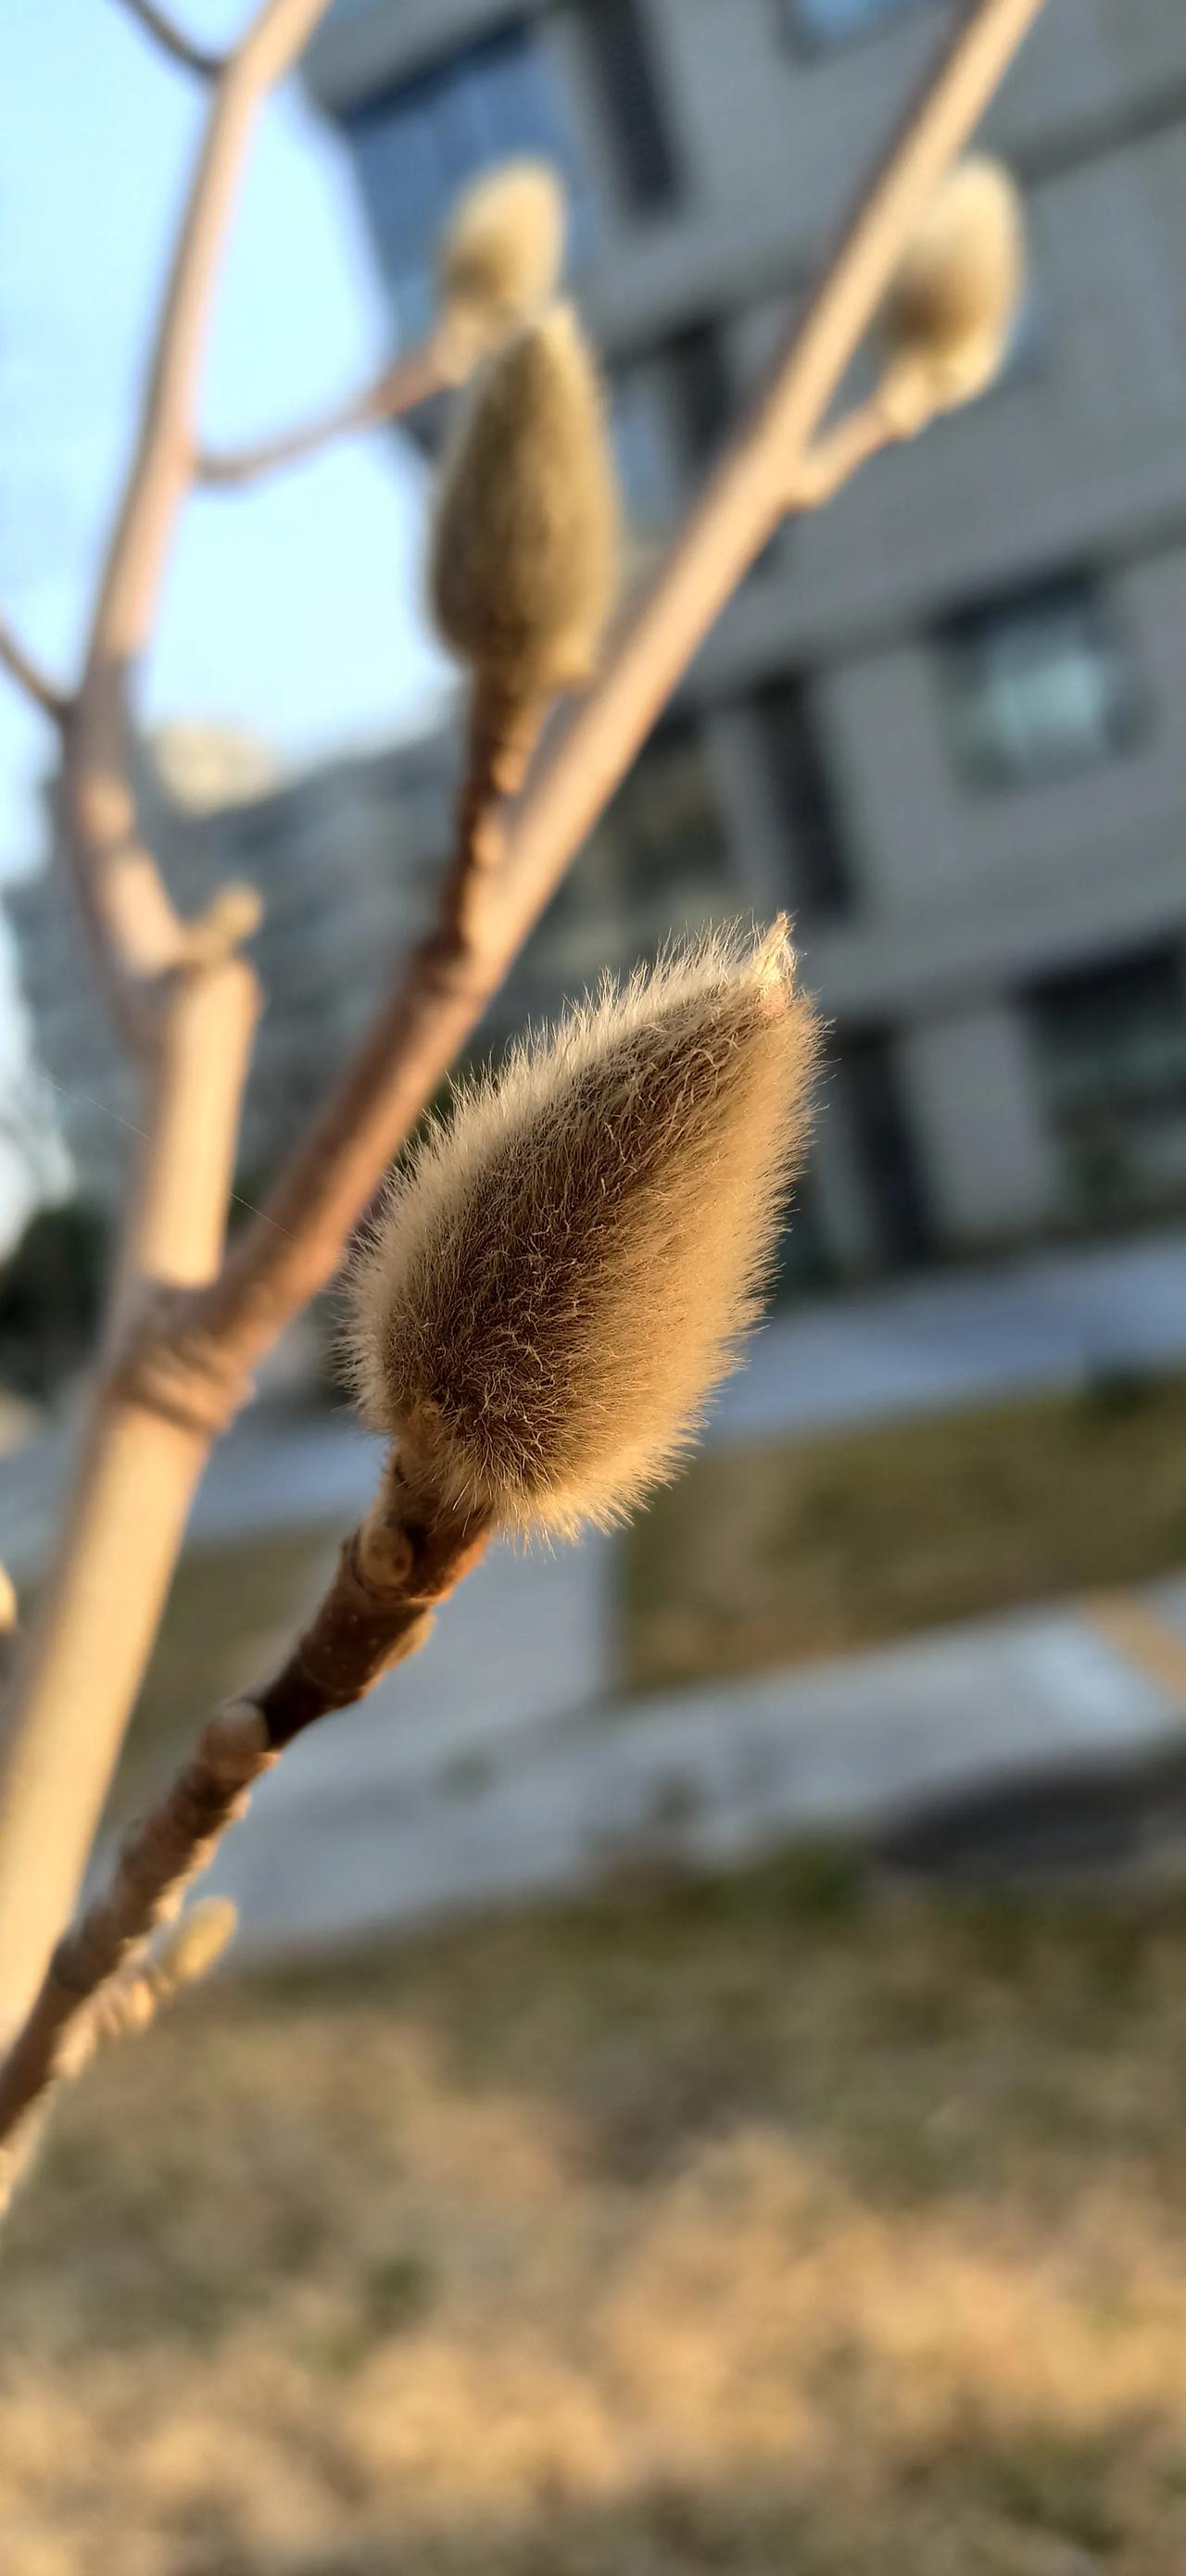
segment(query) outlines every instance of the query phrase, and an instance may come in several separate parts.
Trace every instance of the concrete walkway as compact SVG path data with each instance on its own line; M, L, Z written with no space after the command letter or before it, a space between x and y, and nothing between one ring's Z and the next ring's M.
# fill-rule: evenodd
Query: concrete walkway
M564 1697L569 1642L564 1617L552 1620L543 1583L534 1594L539 1671L523 1639L525 1691L517 1717L501 1687L468 1712L449 1697L449 1612L422 1666L394 1675L367 1705L313 1732L257 1792L249 1820L226 1843L213 1883L240 1904L243 1950L266 1953L351 1939L385 1926L462 1914L522 1896L593 1887L655 1859L722 1862L754 1855L797 1833L886 1833L942 1798L1003 1783L1122 1770L1135 1760L1186 1747L1186 1708L1068 1607L971 1623L876 1652L618 1706L592 1707ZM1186 1582L1156 1588L1157 1607L1186 1634Z
M781 1429L828 1429L880 1417L949 1409L1025 1389L1069 1387L1116 1367L1167 1371L1186 1361L1186 1229L1133 1243L1021 1257L980 1268L822 1300L781 1313L754 1338L747 1367L722 1389L711 1426L716 1436L757 1436Z

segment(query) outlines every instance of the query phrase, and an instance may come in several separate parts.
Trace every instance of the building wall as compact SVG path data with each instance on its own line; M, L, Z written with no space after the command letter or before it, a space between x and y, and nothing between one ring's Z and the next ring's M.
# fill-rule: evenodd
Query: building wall
M1186 738L1174 719L1186 634L1186 14L1178 0L1051 0L988 116L985 139L1014 165L1026 196L1032 285L1009 371L986 398L865 471L828 510L780 532L716 626L679 696L677 729L652 754L654 789L628 787L537 943L520 990L576 976L597 946L616 957L714 909L792 907L806 968L833 1029L812 1205L827 1248L843 1270L926 1249L1010 1240L1080 1220L1051 1061L1061 977L1075 1046L1099 1023L1102 1119L1109 1079L1125 1090L1117 1118L1138 1140L1129 1215L1160 1204L1150 1173L1186 1175L1186 1051L1159 1022L1156 1099L1145 1097L1139 1011L1179 977L1186 1032ZM801 303L811 269L953 14L943 0L905 0L861 40L815 46L824 0L636 0L633 28L651 66L651 111L663 127L659 174L624 163L614 123L638 105L605 79L606 42L623 40L619 0L540 0L513 13L535 35L579 165L578 292L608 358L634 517L653 538L672 522ZM509 10L477 0L339 0L310 58L313 90L347 125L360 105L508 23ZM667 797L676 857L661 861L654 820ZM1075 1001L1073 979L1104 972L1103 996Z

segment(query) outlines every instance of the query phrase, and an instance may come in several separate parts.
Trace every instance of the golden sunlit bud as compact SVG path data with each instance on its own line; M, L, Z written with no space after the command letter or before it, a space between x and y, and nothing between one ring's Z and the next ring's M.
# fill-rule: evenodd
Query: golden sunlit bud
M989 158L973 158L960 165L939 190L903 258L889 292L881 323L887 361L882 395L912 427L981 393L996 375L1007 348L1024 290L1025 260L1022 207L1009 172Z
M520 1045L501 1074L462 1090L449 1120L432 1128L395 1184L353 1280L353 1344L360 1395L371 1423L397 1439L402 1470L427 1509L486 1510L505 1526L573 1532L582 1521L612 1522L667 1475L692 1433L704 1395L735 1362L737 1337L756 1315L790 1181L803 1151L816 1032L811 1006L793 988L793 957L781 923L764 941L717 936L571 1011L557 1031Z
M612 596L616 568L618 513L601 388L590 350L569 307L559 307L520 334L490 361L469 399L438 496L431 556L431 594L440 636L507 708L530 706L585 677L593 664Z
M548 163L527 158L508 162L478 180L460 197L442 236L438 254L438 297L444 316L480 346L493 347L511 331L540 311L555 293L563 258L565 211L561 182Z
M237 1909L232 1899L211 1897L193 1902L161 1943L153 1961L153 1984L160 1992L202 1979L209 1972L232 1938L237 1926Z

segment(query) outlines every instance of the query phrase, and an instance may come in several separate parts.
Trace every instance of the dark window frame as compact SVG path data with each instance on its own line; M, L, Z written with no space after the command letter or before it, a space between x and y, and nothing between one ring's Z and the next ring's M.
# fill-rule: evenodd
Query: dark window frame
M619 199L636 219L654 219L675 210L685 195L685 175L675 134L665 111L660 73L648 22L640 0L580 0L577 19L595 96L595 109L612 165Z
M760 762L770 802L790 842L789 895L794 912L808 924L828 925L849 919L859 904L859 888L812 697L811 674L793 671L766 678L750 691L746 706L758 733Z
M992 796L1025 794L1109 766L1136 750L1147 732L1150 708L1128 628L1105 573L1079 566L968 602L932 624L929 635L949 757L956 776L972 794ZM1044 613L1048 617L1073 604L1079 609L1085 641L1094 645L1108 698L1097 743L1050 747L1029 760L1016 761L983 745L978 752L961 734L960 689L969 690L975 652L1015 624L1020 640L1028 620L1036 630Z

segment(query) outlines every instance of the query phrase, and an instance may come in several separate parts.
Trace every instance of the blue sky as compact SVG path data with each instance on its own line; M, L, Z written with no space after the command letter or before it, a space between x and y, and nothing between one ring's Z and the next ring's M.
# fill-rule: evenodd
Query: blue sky
M0 593L16 626L56 669L70 671L114 487L127 453L152 316L198 137L202 93L162 57L112 0L9 0L0 23L0 497ZM380 434L245 495L198 497L185 516L142 696L149 718L184 713L246 725L297 755L407 721L440 676L418 616L419 475L413 461ZM352 386L388 349L389 319L343 153L291 82L267 108L240 203L209 345L203 425L211 439L252 435ZM5 689L0 707L0 871L28 863L39 843L29 792L49 749L42 728ZM243 23L245 0L185 0L186 25L215 44Z
M113 0L5 0L0 24L0 599L19 634L62 677L74 668L103 534L133 431L134 406L162 278L195 150L202 111L201 87L161 55ZM419 615L422 478L414 457L381 432L243 494L199 496L183 520L140 700L146 718L197 717L247 728L295 759L415 724L439 690L443 673ZM212 441L251 437L349 389L387 354L391 324L344 153L291 82L266 107L239 206L210 337L201 428ZM33 864L44 847L37 788L53 756L47 728L0 675L0 878ZM177 0L187 29L203 42L223 43L242 25L250 0ZM19 1014L9 977L0 991L0 1074L20 1050Z

